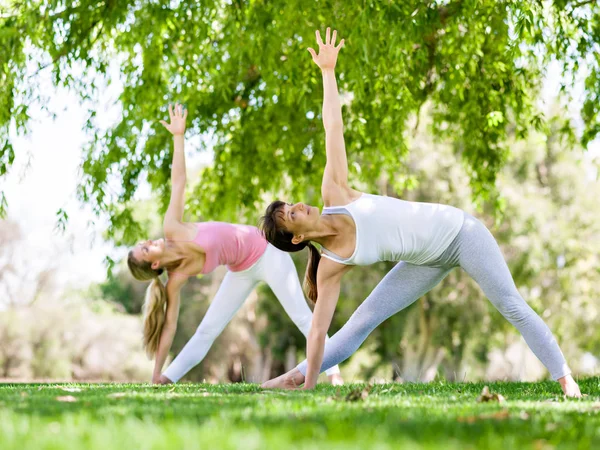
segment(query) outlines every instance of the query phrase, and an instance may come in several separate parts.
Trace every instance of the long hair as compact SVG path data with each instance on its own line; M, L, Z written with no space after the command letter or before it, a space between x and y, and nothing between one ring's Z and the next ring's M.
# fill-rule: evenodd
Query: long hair
M296 244L292 243L293 234L284 229L277 220L283 214L281 210L286 203L276 200L268 206L264 215L260 218L259 227L268 242L280 250L287 252L296 252L308 247L309 251L309 259L304 280L304 289L309 299L316 303L318 295L317 284L317 271L321 256L319 251L310 241L306 241Z
M165 310L167 299L166 289L159 277L163 272L162 268L152 270L151 263L144 261L138 261L133 255L133 250L129 252L127 263L130 271L135 278L141 281L152 280L146 291L145 299L143 307L144 316L143 337L143 344L147 355L151 360L156 354L165 320Z

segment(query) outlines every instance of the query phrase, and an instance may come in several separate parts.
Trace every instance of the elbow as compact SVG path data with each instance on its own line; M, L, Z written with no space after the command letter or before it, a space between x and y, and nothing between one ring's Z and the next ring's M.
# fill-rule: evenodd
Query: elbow
M167 316L164 323L163 330L170 332L175 332L177 327L177 317L171 317Z
M328 330L323 327L316 326L312 326L310 330L309 335L309 340L313 341L314 342L318 342L325 341L326 336Z
M182 176L177 178L177 180L172 181L172 190L175 192L185 192L186 180L186 179L185 175Z
M342 131L343 133L343 122L340 118L340 120L330 120L324 121L324 126L326 133Z

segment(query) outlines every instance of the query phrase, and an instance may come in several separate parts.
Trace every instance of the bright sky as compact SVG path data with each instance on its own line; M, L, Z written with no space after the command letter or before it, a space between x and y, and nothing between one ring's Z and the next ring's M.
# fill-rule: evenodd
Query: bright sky
M15 158L14 164L2 186L8 201L8 218L19 223L27 242L26 255L44 265L49 257L58 259L59 269L59 282L73 282L78 286L84 286L91 281L101 281L105 276L105 269L102 262L105 256L113 252L113 247L103 242L101 235L107 224L94 217L89 207L83 206L76 200L75 193L78 178L77 174L86 138L82 130L85 120L85 113L76 96L63 89L52 87L47 69L43 75L42 85L50 100L48 107L59 115L54 121L36 105L29 110L32 117L29 136L14 138ZM65 235L56 231L56 212L62 208L70 216ZM101 106L99 113L108 118L111 114ZM118 108L112 107L113 116Z
M75 190L79 178L78 170L86 137L82 129L85 118L85 111L74 94L63 89L52 87L47 69L43 74L42 87L50 98L49 109L58 113L57 119L53 122L44 111L34 108L30 110L31 116L30 133L26 138L18 137L14 141L16 155L14 165L6 179L1 180L0 189L5 191L9 203L8 218L19 223L23 230L27 243L26 257L43 265L48 258L53 259L60 266L59 283L80 287L103 280L106 272L102 259L108 254L115 259L124 255L125 249L117 249L102 240L102 232L107 226L107 220L98 220L92 213L89 207L80 205L75 196ZM100 123L106 127L118 120L120 109L116 103L119 91L119 83L113 83L102 95L97 112ZM549 76L544 87L543 96L549 104L558 91L559 80L557 66L548 69ZM65 235L56 232L56 211L62 207L69 215L69 223ZM582 99L583 83L579 82L575 90L576 101L568 105L571 115L580 123L578 112ZM600 154L600 146L597 141L590 156Z

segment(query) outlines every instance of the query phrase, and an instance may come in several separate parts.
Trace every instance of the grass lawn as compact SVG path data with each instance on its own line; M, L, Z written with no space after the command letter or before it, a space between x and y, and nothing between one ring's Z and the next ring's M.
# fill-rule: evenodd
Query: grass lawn
M144 384L0 384L0 446L1 450L80 449L216 449L359 448L363 449L436 448L450 449L487 448L517 449L584 448L600 448L600 377L580 380L581 391L589 395L580 400L563 400L558 383L489 383L490 390L505 397L505 401L477 402L484 383L384 384L365 389L365 385L347 385L339 389L321 384L315 392L262 391L256 384L211 385L201 384L184 384L156 387Z

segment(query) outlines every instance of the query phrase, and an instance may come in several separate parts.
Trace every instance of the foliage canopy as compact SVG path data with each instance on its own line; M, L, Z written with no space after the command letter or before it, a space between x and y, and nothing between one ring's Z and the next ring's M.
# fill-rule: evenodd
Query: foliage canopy
M156 119L166 115L167 102L183 101L190 110L190 133L207 135L199 151L214 150L214 164L205 169L192 194L188 214L226 220L255 219L265 194L280 193L315 201L325 158L320 114L321 94L320 77L305 49L314 42L314 29L334 26L347 41L338 65L338 74L346 105L344 114L349 161L353 175L367 189L374 189L379 178L393 176L398 192L411 187L410 169L401 165L406 159L409 122L427 101L433 106L432 134L452 141L456 156L466 164L475 201L496 198L495 179L510 153L505 143L510 122L516 125L517 136L525 136L531 127L544 127L544 121L534 102L545 68L551 59L559 61L568 84L572 85L583 61L589 66L582 115L586 126L581 140L586 144L600 131L597 96L600 91L598 55L593 52L600 39L600 6L593 1L499 1L495 0L315 2L296 0L243 1L183 0L100 1L90 0L8 0L0 10L0 178L8 171L15 158L9 127L26 134L31 107L43 103L44 94L37 85L40 70L52 70L54 84L73 88L89 106L88 130L91 138L83 162L79 198L111 216L110 236L118 242L132 242L140 231L128 205L141 182L147 179L165 209L169 190L170 144L168 134L156 127ZM95 99L117 65L121 84L122 118L106 131L96 122ZM6 200L0 192L0 209L5 210Z

